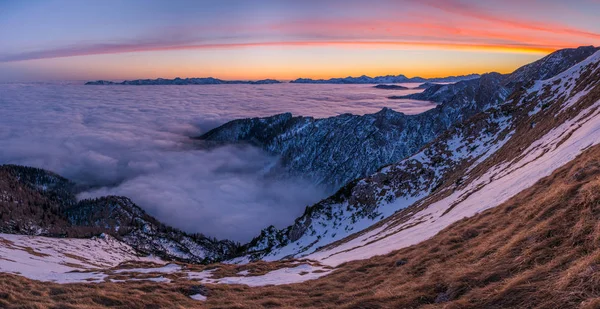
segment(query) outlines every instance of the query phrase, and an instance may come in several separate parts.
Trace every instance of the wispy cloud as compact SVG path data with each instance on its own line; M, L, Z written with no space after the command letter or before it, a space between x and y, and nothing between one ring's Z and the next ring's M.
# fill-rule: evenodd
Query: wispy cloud
M41 59L62 58L66 57L139 52L181 50L222 49L258 47L322 47L326 46L375 48L380 47L391 47L408 49L412 48L472 50L515 52L547 53L560 48L568 47L573 45L544 45L522 44L474 43L438 41L396 41L392 40L384 41L357 40L351 41L340 40L336 41L283 41L236 43L176 44L178 45L164 44L159 42L151 43L93 44L72 46L7 55L0 55L0 62L10 62Z
M421 2L447 12L457 14L467 18L471 18L490 23L497 27L509 29L533 31L549 33L555 35L570 35L582 38L600 39L600 33L593 32L574 28L555 22L542 22L534 20L535 16L527 20L517 19L512 17L500 16L497 14L493 14L480 8L475 5L470 4L456 0L424 0ZM524 1L512 1L514 5L522 5Z
M425 0L421 3L430 9L419 11L420 16L411 16L394 19L388 16L381 18L336 17L332 18L289 19L264 23L240 24L233 23L222 27L201 27L187 26L171 27L143 40L138 39L65 45L55 48L46 48L10 54L0 54L0 62L11 62L28 60L93 55L154 51L249 48L253 47L346 46L412 48L422 48L490 50L543 53L562 48L594 42L600 39L600 34L583 29L579 29L555 22L543 22L503 16L466 2L454 0ZM206 36L197 36L202 32Z

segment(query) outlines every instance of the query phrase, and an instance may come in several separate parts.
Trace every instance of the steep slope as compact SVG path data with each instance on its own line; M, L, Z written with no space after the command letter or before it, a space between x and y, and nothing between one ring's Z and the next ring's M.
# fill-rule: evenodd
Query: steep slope
M282 308L554 308L597 308L600 304L600 292L597 288L600 278L599 219L600 211L600 146L592 146L570 162L495 208L483 212L470 218L464 218L447 227L432 238L410 247L365 260L348 262L340 266L331 274L323 278L289 286L285 285L255 288L244 287L234 290L229 287L213 286L206 305L211 308L234 308L241 303L246 308L260 308L268 304Z
M308 208L303 216L297 219L293 225L283 230L267 229L249 245L250 258L278 259L293 256L306 256L333 265L346 261L388 252L393 249L411 245L430 237L449 224L466 216L471 216L480 211L497 205L573 158L582 150L600 141L598 109L600 102L600 51L548 81L530 82L530 88L523 88L516 92L503 104L478 115L448 131L415 155L385 168L366 178L349 184L332 197ZM357 234L353 234L375 223L372 228Z
M228 241L219 241L200 234L189 234L165 225L147 214L138 206L126 197L108 196L90 200L77 201L75 195L77 191L76 185L61 176L41 169L11 165L2 165L0 169L0 232L4 233L66 237L87 238L105 233L117 238L141 253L155 255L167 259L199 263L213 262L237 254L238 244Z
M60 284L34 281L18 276L6 274L0 277L0 306L4 308L54 307L87 308L124 307L129 308L170 307L195 308L417 308L557 308L597 308L600 304L599 279L600 237L600 145L589 148L565 165L500 205L469 218L460 219L429 239L413 246L364 260L343 263L323 278L295 284L285 284L285 278L277 278L274 285L255 284L262 280L275 278L239 270L268 267L266 263L240 266L226 265L212 265L210 270L194 272L192 266L177 267L170 265L159 268L146 266L133 269L129 266L107 273L118 273L121 279L111 282L103 272L75 272L52 278L42 277L38 279L62 282L85 278L98 284ZM56 254L54 248L39 249L58 239L47 239L26 251L27 240L12 239L8 247L0 240L0 252L8 248L7 256L12 257L14 250L56 255L60 259L80 264L73 256ZM222 271L239 274L236 278L222 277L218 279L235 285L206 283L205 277ZM87 252L73 243L68 245L73 252L83 253L85 260L99 251ZM205 302L194 302L189 295L206 294ZM120 275L124 272L149 274L139 278ZM35 261L39 264L51 258L44 257ZM279 271L280 276L294 274ZM302 272L299 277L315 274ZM183 276L182 270L194 275ZM173 280L166 285L164 279ZM112 264L116 260L105 260Z
M504 76L499 80L497 85L493 86L489 91L507 92L511 92L535 80L544 80L555 76L587 58L600 49L593 46L584 46L579 48L559 50L539 60L521 67L512 73ZM449 101L456 100L457 97L466 101L471 100L477 100L477 93L472 90L477 86L477 81L472 81L462 81L452 84L440 85L442 84L433 84L426 88L424 92L404 96L390 97L394 99L411 99L431 101L442 104Z
M285 175L307 178L312 181L337 189L351 180L371 174L382 166L399 160L418 151L421 147L452 126L491 106L497 105L504 100L507 93L492 91L496 89L502 76L498 74L487 74L476 81L471 90L478 96L476 100L458 98L418 115L407 115L385 108L378 113L361 116L347 114L324 119L315 119L311 117L294 117L290 114L282 114L271 117L235 120L208 132L198 139L216 143L248 143L260 147L269 152L280 156L280 163L286 171Z
M84 282L101 282L104 276L98 272L103 269L114 267L124 262L160 262L156 259L140 257L133 248L107 235L86 239L48 238L50 237L0 234L0 272L17 274L36 280L61 283Z

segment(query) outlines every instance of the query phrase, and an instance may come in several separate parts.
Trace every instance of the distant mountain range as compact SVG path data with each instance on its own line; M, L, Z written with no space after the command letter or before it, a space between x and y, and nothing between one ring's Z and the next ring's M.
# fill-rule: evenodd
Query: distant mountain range
M456 76L452 76L440 78L429 78L429 79L418 77L409 78L404 75L393 75L370 77L365 75L358 77L352 77L324 79L311 79L301 78L291 81L290 83L324 84L382 84L405 83L423 83L427 82L444 83L453 83L461 81L475 79L481 76L478 74L469 74L471 75Z
M246 81L236 80L228 81L209 77L207 78L185 78L165 79L161 78L155 79L148 79L128 80L120 82L117 82L102 80L86 82L85 85L205 85L228 84L252 84L256 85L263 84L276 84L282 82L272 79L266 79L254 81Z
M289 82L292 83L317 84L366 84L415 83L452 83L479 78L480 74L469 74L471 75L445 77L441 78L433 78L427 79L419 77L409 78L403 75L392 76L394 75L371 77L367 76L338 78L333 78L325 80L321 79L312 79L300 78ZM85 85L205 85L228 84L251 84L255 85L268 84L277 84L283 82L272 79L266 79L254 81L233 80L229 81L208 77L206 78L185 78L165 79L161 78L155 79L148 79L128 80L120 82L116 82L103 80L91 81L85 83Z

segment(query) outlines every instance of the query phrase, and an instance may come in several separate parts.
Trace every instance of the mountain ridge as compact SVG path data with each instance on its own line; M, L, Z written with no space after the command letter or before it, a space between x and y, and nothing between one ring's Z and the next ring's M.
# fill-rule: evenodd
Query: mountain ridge
M275 155L279 155L281 164L288 175L294 177L306 177L310 180L336 190L353 179L364 177L373 173L381 166L395 162L415 152L443 132L480 112L503 102L511 93L531 80L526 80L530 76L547 77L565 70L593 54L598 48L590 46L571 49L560 50L541 59L518 69L512 74L489 73L477 78L446 85L432 85L420 93L400 97L435 102L439 105L432 109L416 115L405 115L386 108L377 113L360 116L345 114L333 117L320 119L282 114L270 117L233 120L202 135L198 139L218 144L229 143L249 143Z
M350 76L342 78L318 79L304 78L300 78L290 81L290 83L317 84L379 84L410 83L423 83L427 82L444 83L451 83L478 78L480 77L480 74L473 74L457 76L453 76L433 78L429 78L415 77L409 78L401 74L399 75L391 75L371 77L364 75L357 77Z
M97 231L107 231L126 241L141 252L157 252L166 258L197 262L215 261L230 256L227 252L246 252L246 259L277 259L309 255L324 261L335 255L340 259L351 249L329 253L358 240L365 233L371 233L374 225L380 227L393 221L401 222L458 192L463 200L478 192L477 182L490 168L511 160L517 162L540 149L550 153L582 127L597 115L593 105L598 96L600 56L596 48L564 50L521 68L517 77L495 73L486 74L476 80L461 82L446 88L440 97L443 102L436 109L440 115L455 115L454 122L404 159L377 167L376 171L363 178L352 180L327 199L306 208L305 213L286 229L266 228L251 242L242 248L224 242L212 249L201 240L160 225L144 215L143 210L125 197L105 197L94 200L76 201L73 194L76 186L60 176L37 169L2 165L0 173L8 182L0 181L3 205L10 208L0 211L1 217L16 215L10 207L15 201L42 210L36 220L46 220L57 225L45 228L28 222L10 219L2 221L3 228L13 232L35 235L60 235L60 225L65 224ZM280 129L296 134L296 129L310 127L306 136L313 135L324 126L313 124L316 120L309 117L294 117L288 113L266 118L233 121L228 125L240 136L253 143L269 140L281 143ZM364 116L344 115L328 118L336 120L334 127L350 124L353 128L371 124L379 132L392 120L405 126L403 114L384 109L377 113ZM566 130L557 137L552 137L548 145L536 145L537 141L559 129ZM194 254L195 249L188 247L190 242L215 254ZM462 201L457 199L440 217L452 212ZM28 194L28 199L10 195L16 189ZM324 137L330 142L336 135L328 131ZM519 168L508 165L507 173ZM214 138L215 143L228 142ZM348 141L349 134L339 140ZM363 138L352 131L354 138ZM541 77L548 78L544 80L529 79ZM374 142L374 148L383 146ZM208 244L218 241L207 239ZM180 241L182 237L192 240Z
M280 230L269 228L251 242L249 259L261 259L275 252L268 260L292 256L299 257L320 250L318 246L323 246L362 230L388 216L393 212L414 204L428 205L450 193L449 188L461 188L478 176L466 177L470 174L482 173L481 167L500 157L510 158L515 156L515 151L505 150L504 144L508 142L518 149L525 147L520 140L532 144L555 126L566 120L565 116L557 118L550 113L575 116L580 110L582 117L592 117L590 112L583 112L584 108L595 102L591 99L582 102L583 97L576 92L586 85L596 92L583 91L585 97L593 98L597 94L599 78L593 73L599 71L600 56L598 52L568 70L570 76L563 72L542 83L528 83L529 88L519 88L507 98L505 103L475 116L468 121L443 134L415 155L398 163L393 164L362 180L353 182L342 188L335 195L312 206L288 228ZM387 204L395 204L381 219L377 210ZM418 210L420 206L407 207L408 215ZM526 134L534 127L537 134ZM440 188L449 193L439 193ZM565 106L572 109L565 113ZM511 137L515 134L519 136L516 140ZM429 192L434 192L432 201ZM499 150L504 156L496 155ZM551 119L543 121L539 117ZM459 167L460 172L452 171ZM467 141L466 137L476 139ZM315 258L324 256L316 254Z
M75 184L56 174L42 169L12 165L0 165L0 233L85 238L106 234L110 235L129 245L142 254L159 256L166 259L196 263L206 263L221 260L225 257L237 254L239 244L226 240L219 241L200 234L189 234L174 228L164 225L126 197L114 196L107 196L91 199L77 200L76 195L78 191Z
M366 176L376 171L378 167L397 161L415 152L453 125L504 100L506 92L494 91L503 76L497 73L491 73L467 82L469 94L476 97L456 97L432 109L416 115L408 115L385 108L376 113L361 116L347 114L321 119L283 114L270 117L234 120L212 130L196 138L219 145L225 143L249 143L273 154L280 156L280 162L288 176L303 177L329 188L337 189L342 185L354 179Z
M178 77L173 79L165 79L161 78L155 79L147 79L127 80L120 82L116 82L103 80L91 81L85 83L85 85L209 85L232 84L247 84L254 85L277 84L282 82L272 79L266 79L254 81L232 80L222 80L211 77L201 78L185 78L183 79Z
M289 83L332 84L370 84L393 83L422 83L426 82L439 83L447 83L478 78L480 74L471 74L467 75L442 77L438 78L425 78L417 77L409 78L403 75L391 76L393 75L384 76L370 77L365 75L358 77L333 78L328 80L299 78L295 80L289 81ZM209 85L232 84L247 84L254 85L277 84L284 82L273 79L263 79L254 81L250 80L224 80L211 77L180 78L178 77L173 79L166 79L162 78L152 79L146 79L126 80L121 82L117 82L105 80L88 81L84 85Z

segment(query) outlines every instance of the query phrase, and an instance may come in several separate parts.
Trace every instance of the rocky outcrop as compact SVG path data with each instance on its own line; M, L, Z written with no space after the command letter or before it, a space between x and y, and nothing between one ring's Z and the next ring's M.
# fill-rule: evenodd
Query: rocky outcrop
M406 90L410 89L410 88L398 85L379 84L379 85L374 86L373 88L385 90Z

